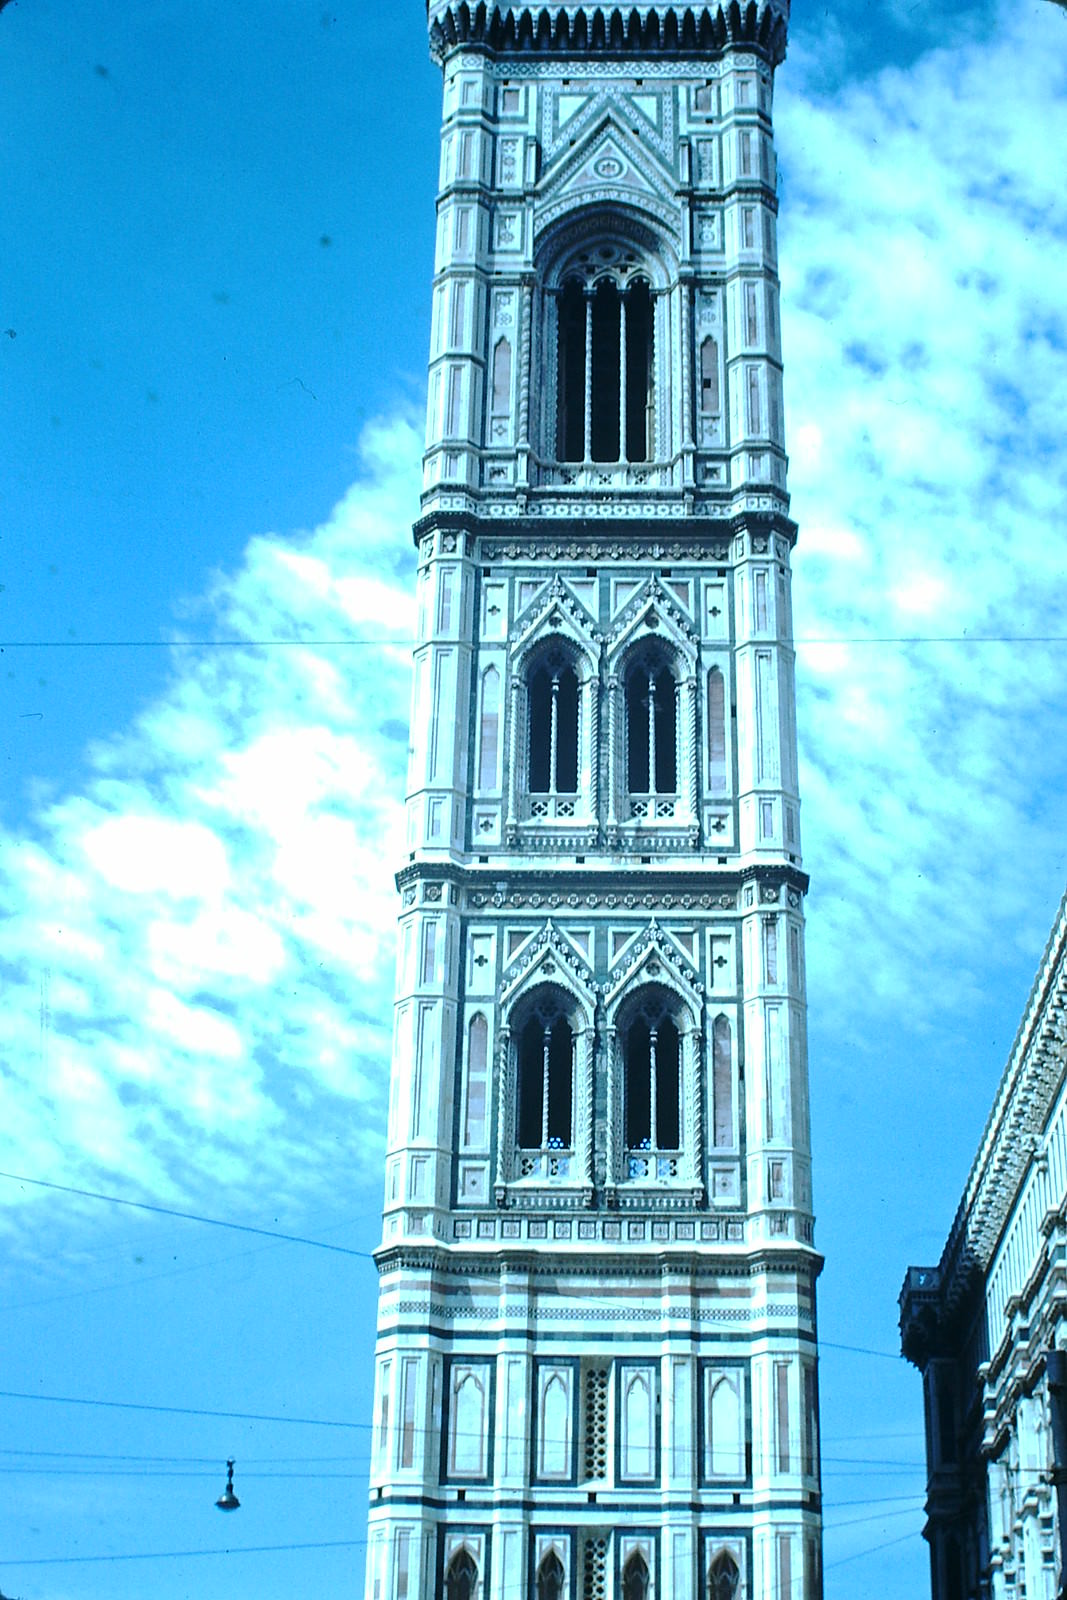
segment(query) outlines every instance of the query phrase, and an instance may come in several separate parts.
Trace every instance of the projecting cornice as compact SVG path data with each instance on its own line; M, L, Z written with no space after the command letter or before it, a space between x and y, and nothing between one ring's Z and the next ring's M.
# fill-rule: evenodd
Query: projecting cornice
M901 1297L903 1353L920 1364L936 1345L939 1328L950 1322L988 1272L1067 1070L1067 898L1065 894L1045 950L938 1268L910 1268Z
M790 0L757 0L745 5L658 5L646 3L620 7L597 4L510 5L501 0L469 5L465 0L427 0L431 55L440 63L456 48L478 46L498 54L625 57L663 55L681 57L715 56L731 46L757 50L776 66L785 56Z

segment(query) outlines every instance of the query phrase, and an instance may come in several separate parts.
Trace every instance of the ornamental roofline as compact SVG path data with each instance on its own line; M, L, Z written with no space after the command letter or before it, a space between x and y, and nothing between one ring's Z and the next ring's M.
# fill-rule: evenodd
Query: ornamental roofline
M752 0L747 4L692 5L639 3L621 7L595 3L534 5L510 4L505 0L485 0L471 5L465 0L427 0L431 57L440 64L457 48L476 47L501 55L595 56L605 58L662 56L684 58L716 57L728 48L744 47L760 52L774 67L785 57L790 0Z
M988 1273L1053 1105L1067 1074L1067 894L1062 898L944 1248L937 1268L909 1268L900 1297L904 1354L915 1360L909 1345L909 1329L918 1316L930 1330L932 1314L939 1325L951 1319L965 1303L974 1285Z

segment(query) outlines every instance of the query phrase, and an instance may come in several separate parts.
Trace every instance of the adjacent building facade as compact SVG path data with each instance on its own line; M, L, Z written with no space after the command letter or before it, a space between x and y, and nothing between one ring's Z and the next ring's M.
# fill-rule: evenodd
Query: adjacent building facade
M1056 1493L1067 1481L1065 1449L1055 1443L1058 1402L1055 1352L1067 1348L1067 897L1061 905L939 1266L908 1269L901 1297L902 1351L922 1372L928 1472L926 1537L930 1545L933 1600L1053 1600L1062 1594L1061 1518Z
M771 87L786 44L787 0L728 7L429 3L431 51L443 69L444 99L423 504L418 524L418 619L383 1232L371 1475L367 1600L819 1600L821 1570L815 1287L805 1024L803 900L790 609L790 522L783 431Z

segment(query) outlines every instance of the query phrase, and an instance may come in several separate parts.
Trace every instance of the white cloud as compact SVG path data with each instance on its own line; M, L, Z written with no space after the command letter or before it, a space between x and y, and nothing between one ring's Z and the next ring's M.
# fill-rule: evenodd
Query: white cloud
M814 871L811 954L814 988L823 1019L873 1014L910 1025L971 1007L988 981L991 949L1018 936L1020 915L1035 960L1064 869L1058 797L1067 778L1067 714L1062 693L1064 645L876 644L877 639L1067 635L1067 591L1062 524L1067 488L1061 419L1067 411L1067 308L1057 263L1067 243L1067 201L1055 152L1067 146L1067 85L1061 19L1047 3L1000 16L994 37L931 52L908 71L893 69L824 98L807 86L818 64L790 64L780 92L777 122L784 178L781 246L787 399L794 448L791 479L801 535L797 554L796 621L807 857ZM999 92L1026 61L1026 96ZM803 644L806 638L850 640L837 646Z
M379 1182L390 1016L395 905L391 874L398 859L406 745L408 648L413 621L413 557L405 529L417 512L419 441L412 425L400 420L370 428L363 441L364 475L324 526L300 538L254 538L239 572L215 577L205 598L187 608L184 637L238 641L214 650L177 646L169 688L129 728L92 748L89 783L41 811L31 832L0 839L0 957L9 999L0 1020L3 1167L80 1183L122 1171L123 1183L166 1197L259 1178L281 1200L321 1181L321 1155L339 1115L360 1132L351 1183Z

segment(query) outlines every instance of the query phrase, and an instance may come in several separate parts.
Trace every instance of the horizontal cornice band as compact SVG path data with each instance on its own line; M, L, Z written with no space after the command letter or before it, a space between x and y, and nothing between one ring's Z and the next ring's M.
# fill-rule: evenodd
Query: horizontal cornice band
M456 48L479 47L501 55L539 55L620 57L665 55L688 59L719 56L725 49L741 46L760 52L775 66L785 57L790 0L754 0L748 4L707 5L641 4L619 7L600 4L521 5L495 0L472 5L463 0L427 0L431 56L440 63Z

